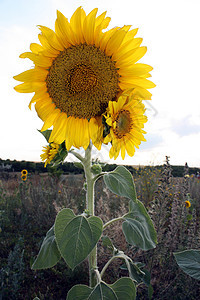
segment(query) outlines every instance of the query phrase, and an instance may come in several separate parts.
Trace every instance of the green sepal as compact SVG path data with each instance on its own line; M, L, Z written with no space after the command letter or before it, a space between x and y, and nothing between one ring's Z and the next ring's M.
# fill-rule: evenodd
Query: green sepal
M45 269L50 268L57 264L61 257L61 255L58 249L55 239L54 230L54 226L52 226L50 230L47 233L45 238L44 239L38 255L32 266L33 271L34 270L39 269Z
M131 174L126 168L122 166L118 166L114 171L108 173L103 176L106 186L114 193L120 196L126 197L133 201L136 201L136 194L135 185Z
M110 285L109 285L102 281L99 283L93 288L91 288L85 285L77 285L73 287L72 288L68 293L66 299L69 300L102 300L108 299L111 300L135 300L136 296L136 290L135 285L131 279L126 277L124 277L117 280L114 284Z
M127 242L132 245L140 248L143 250L148 250L156 247L157 241L157 235L151 219L148 214L143 204L138 199L136 202L130 201L129 204L129 213L124 216L125 221L122 225L122 229L125 236Z
M179 252L173 253L175 257L176 261L179 266L185 273L194 278L198 280L200 280L200 250L196 250L192 249L191 250L187 250Z
M48 130L44 131L38 130L45 138L48 143L49 143L49 138L51 134L52 130Z

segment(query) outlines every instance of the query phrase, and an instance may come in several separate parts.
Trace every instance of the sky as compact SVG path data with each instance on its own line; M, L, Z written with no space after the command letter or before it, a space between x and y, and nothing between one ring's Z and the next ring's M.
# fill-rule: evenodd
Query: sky
M88 14L95 7L99 8L98 15L107 10L107 16L111 17L109 29L116 26L130 25L134 28L139 28L137 36L143 38L142 46L147 46L147 53L139 62L150 64L153 68L151 80L156 84L156 88L150 90L153 95L151 101L145 101L146 111L149 121L145 124L146 138L147 142L143 142L133 157L126 156L124 161L119 157L116 161L109 159L109 147L104 145L101 152L94 149L93 158L99 157L103 162L133 165L155 165L164 163L166 154L169 158L172 165L184 165L186 161L190 167L200 167L200 95L199 91L200 81L199 71L200 67L200 19L200 0L126 0L120 1L114 0L0 0L0 105L0 159L39 161L42 148L46 145L46 141L38 131L42 126L42 122L38 117L33 105L32 111L27 108L32 96L31 94L21 94L14 91L13 87L18 84L12 77L32 67L31 60L18 58L20 54L29 50L30 43L39 42L37 37L39 32L37 25L44 25L54 30L57 8L69 19L75 10L81 5ZM71 161L73 157L69 156L67 160Z

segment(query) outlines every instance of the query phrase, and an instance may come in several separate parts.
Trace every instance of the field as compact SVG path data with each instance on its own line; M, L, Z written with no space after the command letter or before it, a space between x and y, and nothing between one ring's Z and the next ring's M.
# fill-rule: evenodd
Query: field
M69 270L63 261L59 262L54 268L40 271L33 271L30 267L40 248L43 239L46 233L53 224L58 211L64 207L72 208L76 213L82 213L84 209L85 192L83 188L84 179L82 174L74 174L64 175L55 172L42 174L28 173L27 181L22 182L20 172L0 172L0 276L1 280L0 299L32 299L37 296L41 299L66 299L67 291L75 284L81 283L88 284L88 266L86 260L73 271ZM170 165L166 164L161 168L143 168L136 171L134 177L138 198L144 203L154 223L158 237L158 244L155 249L145 252L127 244L121 229L121 222L117 222L107 228L105 234L109 234L115 246L132 257L133 261L144 263L146 269L151 273L151 283L154 290L153 299L178 299L182 300L193 299L198 299L200 292L200 282L189 277L179 269L174 259L173 252L189 249L199 249L200 241L200 179L186 174L182 177L172 177ZM128 209L128 200L113 194L105 187L104 183L101 179L97 182L95 191L96 197L96 215L100 216L105 222L111 218L123 215ZM126 271L123 267L121 261L115 261L108 269L104 278L106 282L111 283L122 276L126 276ZM103 248L100 240L98 263L100 270L110 256L109 251ZM138 289L137 299L148 299L146 286L140 285ZM191 207L186 207L186 200L191 203Z

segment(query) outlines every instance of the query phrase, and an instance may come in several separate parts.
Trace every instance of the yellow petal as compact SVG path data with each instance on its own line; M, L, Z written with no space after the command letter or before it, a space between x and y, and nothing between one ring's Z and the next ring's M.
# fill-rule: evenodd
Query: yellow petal
M121 156L124 161L125 155L125 145L122 145L121 150Z
M87 44L93 44L94 42L94 32L95 28L96 16L98 9L96 8L92 10L86 17L83 24L83 30L84 38Z
M95 118L91 118L89 122L89 131L90 139L91 139L94 146L99 150L101 149L101 147L103 136L103 130L102 117L97 117Z
M30 52L25 52L20 55L20 58L28 58L33 61L35 65L40 67L47 68L51 66L52 64L53 59L48 57L42 56L44 55L40 55Z
M46 112L47 111L49 110L49 107L51 107L52 103L51 99L47 97L42 99L37 102L36 101L35 108L35 109L39 117L40 117L44 122L47 115Z
M68 121L66 129L66 134L65 145L67 150L69 151L73 144L73 134L74 134L73 130L70 129L73 128L73 124L74 118L72 117L68 117Z
M38 67L38 68L31 69L23 72L20 74L13 77L14 79L18 81L31 82L36 82L45 81L48 74L48 71Z
M127 83L132 84L133 87L138 87L138 86L140 87L149 89L150 88L154 88L155 86L156 85L152 82L144 78L138 77L128 77L128 78L124 76L120 78L120 83Z
M141 76L148 73L149 72L153 69L151 66L144 64L138 63L125 70L125 68L123 69L119 69L118 72L120 76Z
M56 107L53 112L48 116L44 122L44 124L41 130L42 131L44 131L51 127L54 123L55 119L60 115L60 109L56 109Z
M49 139L49 143L54 142L60 144L64 141L66 134L67 116L66 114L61 112L55 123L51 134Z
M36 91L34 96L32 98L29 104L29 109L31 109L31 105L36 102L40 100L44 97L46 98L48 96L47 91L46 89L42 87L42 88Z
M74 32L76 39L76 43L79 44L84 42L83 32L82 27L86 15L84 10L80 7L74 12L70 20L70 24L73 32Z
M43 53L42 51L43 55L45 55L51 57L57 57L59 55L60 51L55 49L55 48L50 45L48 40L47 39L45 35L41 34L40 35L39 33L38 38L40 42L44 48Z
M76 43L76 39L72 30L70 24L65 16L59 11L57 11L57 34L61 35L63 40L70 44L75 45Z
M35 43L31 43L30 45L30 49L33 53L37 54L42 51L43 51L43 47L39 44Z
M116 52L122 43L123 40L126 34L126 32L124 30L120 29L119 30L115 32L109 40L106 46L105 52L107 55L108 56L112 56L112 54Z
M101 36L101 38L99 42L99 46L102 51L105 51L105 49L109 40L113 35L119 28L120 27L115 27L117 28L113 28L106 32Z
M40 26L38 26L42 33L46 38L50 46L56 50L61 51L65 50L64 49L63 45L60 43L57 37L55 32L49 28L48 27L39 25Z
M21 84L20 84L14 87L14 88L17 92L24 93L30 93L34 92L41 87L41 83L39 82L26 82Z
M129 51L126 55L124 59L121 58L120 60L116 62L116 68L122 68L128 65L129 66L130 66L134 63L135 63L141 58L144 56L147 50L147 48L145 47L140 47Z

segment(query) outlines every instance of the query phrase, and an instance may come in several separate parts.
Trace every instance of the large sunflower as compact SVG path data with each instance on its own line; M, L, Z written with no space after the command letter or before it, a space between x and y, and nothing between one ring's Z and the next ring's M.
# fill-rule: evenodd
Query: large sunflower
M146 99L150 99L151 95L146 89L154 87L153 83L147 79L152 67L144 64L136 63L146 52L146 47L140 47L143 39L135 37L137 29L131 30L131 26L117 27L104 32L110 21L105 12L96 17L97 9L92 10L87 16L84 10L80 6L74 13L69 21L58 10L55 25L55 32L44 26L38 26L41 31L38 37L41 44L33 43L30 46L31 52L26 52L20 55L21 58L28 58L33 61L35 67L20 74L13 78L24 83L15 87L16 92L29 93L35 92L30 104L35 103L35 108L39 116L44 122L42 131L46 130L52 126L53 128L49 141L61 144L64 140L68 151L72 146L87 148L90 141L100 150L103 132L102 115L106 111L109 101L113 101L124 90L130 88L136 88L143 92L145 91Z
M116 159L118 156L121 149L121 158L123 159L125 158L125 153L127 152L129 156L133 156L135 152L135 147L139 148L141 141L146 141L143 135L146 132L141 128L144 128L144 123L147 122L147 118L144 114L145 110L144 104L142 103L140 97L134 92L128 95L124 93L119 97L118 101L110 101L108 105L107 112L105 115L106 122L109 127L109 134L105 138L104 143L112 142L112 146L109 153L110 158Z

